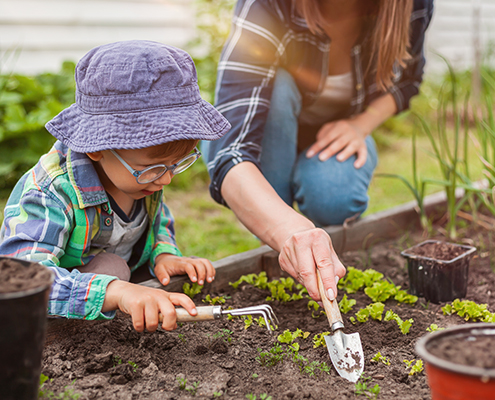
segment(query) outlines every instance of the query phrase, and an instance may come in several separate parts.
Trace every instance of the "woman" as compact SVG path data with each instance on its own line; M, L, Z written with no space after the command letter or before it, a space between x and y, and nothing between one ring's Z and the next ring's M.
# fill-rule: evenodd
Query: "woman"
M433 0L239 0L235 9L232 31L222 53L218 68L216 107L231 123L232 129L221 139L204 148L212 181L210 191L215 200L230 207L244 224L263 241L280 252L281 267L303 283L313 298L318 299L315 268L319 268L329 298L336 298L336 279L346 273L325 232L314 227L341 223L364 212L368 201L367 190L378 158L370 133L389 117L407 108L411 97L418 93L425 62L423 52L424 35L431 19L433 8ZM295 200L302 215L291 209Z

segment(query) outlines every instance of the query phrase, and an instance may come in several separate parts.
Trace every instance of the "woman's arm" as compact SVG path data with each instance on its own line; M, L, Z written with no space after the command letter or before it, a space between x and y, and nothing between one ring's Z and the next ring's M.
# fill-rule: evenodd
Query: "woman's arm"
M249 230L275 250L280 252L279 260L282 269L288 273L304 285L313 299L320 300L316 277L316 267L320 270L326 292L331 291L328 296L332 301L337 295L336 276L341 277L345 276L345 269L333 248L330 237L324 230L316 228L312 222L288 206L277 194L256 166L249 162L243 162L230 169L225 178L221 190L223 197L239 219Z

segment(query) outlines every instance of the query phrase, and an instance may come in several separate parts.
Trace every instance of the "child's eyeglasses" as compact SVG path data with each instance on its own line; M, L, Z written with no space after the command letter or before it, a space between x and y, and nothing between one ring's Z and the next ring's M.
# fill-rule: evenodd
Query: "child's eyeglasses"
M141 171L135 170L114 150L110 150L112 153L124 166L132 175L136 177L136 181L140 184L144 184L152 182L158 179L168 171L170 171L174 175L178 174L184 171L188 168L201 156L201 152L196 147L193 152L178 162L170 166L163 164L159 164L148 167Z

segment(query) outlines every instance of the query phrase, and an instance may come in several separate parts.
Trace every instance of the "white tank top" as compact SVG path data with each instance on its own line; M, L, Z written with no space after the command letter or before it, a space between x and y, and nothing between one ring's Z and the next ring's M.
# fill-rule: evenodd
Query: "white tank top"
M300 123L308 125L320 125L333 120L350 106L353 93L353 88L354 84L353 80L352 71L344 74L328 76L321 94L317 100L310 106L302 110L299 119Z

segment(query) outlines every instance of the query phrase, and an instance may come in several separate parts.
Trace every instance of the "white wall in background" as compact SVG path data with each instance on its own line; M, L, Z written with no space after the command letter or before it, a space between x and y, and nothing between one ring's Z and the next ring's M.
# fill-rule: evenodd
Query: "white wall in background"
M58 71L62 61L67 59L76 61L89 50L98 45L120 40L141 39L155 40L183 48L194 36L194 0L0 0L0 55L14 48L20 50L16 59L0 59L0 72L13 71L30 74L47 71ZM427 74L444 70L444 63L437 57L432 54L431 50L437 51L447 57L457 68L466 68L473 64L473 6L477 5L481 9L479 30L482 48L486 49L491 41L495 43L495 0L435 0L435 8L434 17L427 36Z

